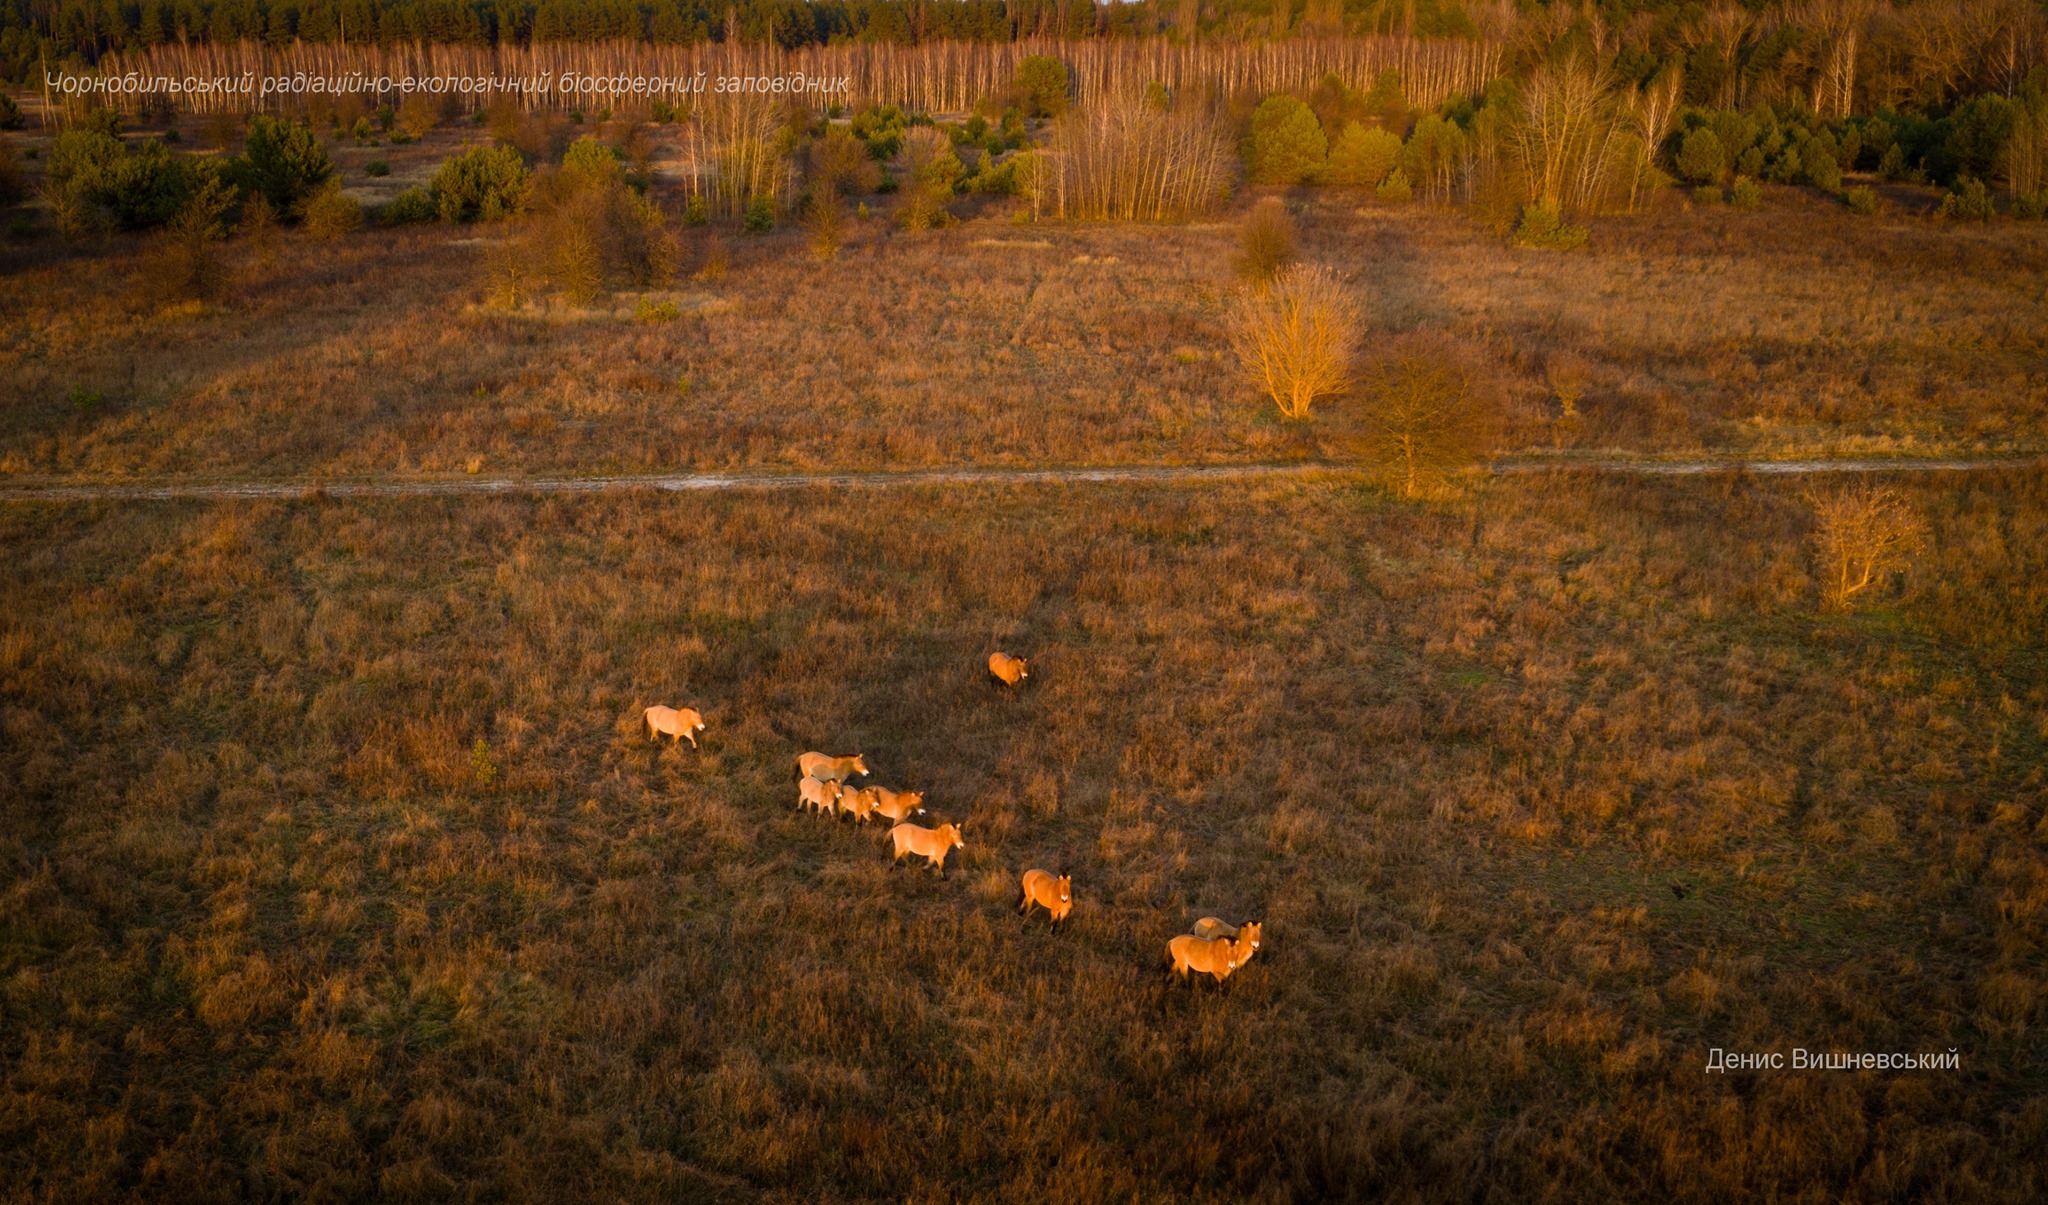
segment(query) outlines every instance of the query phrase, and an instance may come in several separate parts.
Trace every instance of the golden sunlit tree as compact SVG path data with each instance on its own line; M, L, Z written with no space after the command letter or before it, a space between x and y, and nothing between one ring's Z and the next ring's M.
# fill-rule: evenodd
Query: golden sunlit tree
M1815 515L1818 568L1824 603L1828 610L1843 611L1851 609L1857 597L1905 568L1923 540L1923 523L1903 491L1891 484L1867 481L1811 491L1808 499Z
M1362 307L1350 290L1325 266L1296 264L1281 270L1266 287L1249 288L1238 295L1228 316L1228 337L1246 378L1274 401L1284 416L1298 421L1307 418L1315 399L1341 392L1350 384L1350 360L1362 323Z
M1489 396L1475 389L1467 371L1454 355L1439 353L1401 355L1368 377L1363 393L1357 450L1406 496L1413 497L1454 472L1471 464L1485 449L1495 424Z

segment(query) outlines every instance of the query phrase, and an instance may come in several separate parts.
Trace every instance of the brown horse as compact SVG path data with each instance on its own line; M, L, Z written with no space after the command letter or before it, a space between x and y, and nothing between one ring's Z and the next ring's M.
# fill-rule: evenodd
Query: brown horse
M1216 917L1205 917L1198 921L1193 928L1193 936L1207 940L1222 938L1236 938L1249 941L1248 947L1238 962L1238 970L1242 968L1258 950L1261 940L1261 926L1259 922L1246 922L1241 926L1233 926Z
M892 868L906 855L913 854L925 857L931 867L937 868L940 878L944 879L944 859L953 848L965 848L958 824L948 823L935 830L900 822L888 831L894 846Z
M817 752L807 752L798 758L800 777L809 777L830 781L843 781L855 775L866 776L869 772L861 754L837 757Z
M994 680L1014 689L1028 676L1028 665L1024 658L1015 657L1003 652L995 652L990 655L987 663L989 673Z
M876 810L876 787L850 788L843 787L836 803L840 814L852 814L858 823L866 823Z
M655 704L643 712L643 722L652 740L663 734L671 735L675 744L685 738L691 740L694 749L697 745L695 733L704 729L705 725L701 715L695 709L677 709Z
M1056 877L1042 870L1030 869L1022 877L1022 898L1019 909L1028 917L1033 906L1043 906L1050 915L1052 928L1056 932L1061 921L1065 919L1072 909L1071 876L1066 874Z
M844 789L840 782L807 776L801 780L799 787L799 807L812 808L822 814L833 810L842 796Z
M1249 955L1249 945L1242 935L1235 942L1225 939L1207 939L1184 934L1171 940L1166 948L1171 972L1192 984L1191 973L1205 973L1212 976L1220 986Z
M924 814L926 810L923 806L923 793L918 791L896 791L879 786L871 788L875 802L874 811L894 822L903 822L913 814Z

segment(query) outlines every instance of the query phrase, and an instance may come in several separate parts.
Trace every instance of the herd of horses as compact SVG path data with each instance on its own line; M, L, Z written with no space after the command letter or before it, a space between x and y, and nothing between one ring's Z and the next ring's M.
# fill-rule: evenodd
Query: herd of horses
M886 832L893 846L892 870L907 855L921 856L942 880L947 854L966 845L958 822L930 828L911 822L910 817L925 814L922 791L899 791L874 785L855 787L848 780L870 775L862 754L837 756L808 751L798 757L798 806L827 816L850 815L862 825L878 814L894 823ZM1170 974L1191 983L1197 975L1210 974L1219 985L1252 958L1261 943L1261 924L1254 921L1235 926L1215 917L1203 917L1189 933L1171 939L1165 952ZM1044 908L1056 933L1073 908L1072 876L1032 868L1022 874L1019 911L1028 917L1036 906ZM646 708L642 720L651 740L668 734L675 744L686 738L696 748L696 734L706 727L699 711L658 705ZM1014 691L1029 677L1027 660L998 651L986 663L992 683Z

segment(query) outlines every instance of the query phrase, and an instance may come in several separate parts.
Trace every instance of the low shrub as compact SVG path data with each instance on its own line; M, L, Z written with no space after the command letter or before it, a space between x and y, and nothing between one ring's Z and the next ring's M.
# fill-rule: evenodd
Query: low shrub
M387 161L379 159L367 162L363 167L364 175L375 178L387 177L390 173L390 168Z
M680 315L680 307L676 301L658 301L643 298L639 303L636 310L636 320L645 323L663 323L675 321Z
M1315 399L1343 391L1349 384L1351 354L1362 323L1361 306L1341 281L1325 266L1296 264L1281 271L1267 286L1247 288L1236 299L1226 319L1229 339L1245 379L1274 402L1284 417L1295 420L1307 419Z
M1276 197L1266 197L1256 204L1240 229L1240 249L1235 265L1239 275L1255 283L1268 281L1296 259L1298 238L1296 223L1283 202Z
M1943 197L1938 210L1938 217L1955 220L1987 221L1995 215L1995 202L1989 189L1981 179L1961 175Z
M338 181L331 182L304 204L304 227L311 237L324 241L337 240L358 229L363 224L363 210L361 204L341 191Z
M1380 183L1374 193L1381 201L1404 202L1410 200L1413 194L1412 186L1406 173L1402 168L1396 167Z
M431 195L424 188L412 187L401 192L379 212L379 223L388 226L397 226L430 223L438 218L438 209Z
M1718 184L1700 185L1692 190L1692 198L1696 204L1716 206L1723 202L1723 193L1721 188Z
M1761 206L1763 196L1761 186L1751 177L1745 175L1736 177L1730 193L1730 202L1734 208L1745 210L1755 210Z
M745 232L751 234L764 234L773 230L776 224L775 206L772 198L765 194L756 194L748 199L743 213L742 227Z
M324 145L310 127L302 123L258 115L250 118L243 153L236 161L237 178L246 190L263 193L279 214L295 213L334 174L334 166Z
M1588 235L1584 228L1565 224L1556 209L1536 204L1524 205L1520 220L1514 231L1513 240L1515 245L1527 247L1566 250L1577 249L1586 243Z
M531 176L517 150L502 146L478 146L441 164L429 187L441 220L453 222L495 221L513 216L524 210L531 186Z
M1858 186L1848 189L1844 195L1844 200L1848 208L1853 212L1864 215L1875 214L1877 207L1877 196L1873 189L1866 186Z

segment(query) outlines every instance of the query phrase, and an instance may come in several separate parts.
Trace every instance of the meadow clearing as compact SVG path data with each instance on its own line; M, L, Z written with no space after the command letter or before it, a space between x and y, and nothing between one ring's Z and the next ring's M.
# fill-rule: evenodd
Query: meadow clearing
M486 256L512 235L501 225L369 228L332 243L282 229L259 248L240 238L224 245L228 294L217 304L156 305L136 235L85 244L0 241L0 267L15 283L0 299L0 481L164 476L362 478L463 472L620 473L706 468L878 468L960 464L1220 463L1331 456L1314 431L1281 420L1234 376L1222 332L1243 216L1261 195L1282 195L1297 215L1303 260L1328 264L1355 289L1366 313L1365 361L1404 346L1455 350L1503 407L1502 452L1567 449L1756 456L2040 453L2048 409L2041 368L2048 317L2048 247L2033 224L1955 226L1912 215L1910 194L1888 215L1854 219L1806 189L1770 186L1764 211L1696 207L1675 194L1650 215L1592 220L1599 237L1570 256L1510 246L1477 222L1422 201L1388 206L1363 189L1251 189L1213 220L1186 225L1016 223L1014 201L969 196L955 225L912 234L891 224L900 197L868 196L837 257L818 263L793 223L765 235L679 226L678 278L670 288L610 291L586 306L555 301L512 311L487 303ZM486 131L458 124L403 147L336 146L335 159L350 195L384 202ZM672 217L674 144L666 126L613 123L592 131L638 148ZM1562 358L1580 364L1583 421L1562 427L1547 367ZM563 146L578 130L559 119L531 137ZM188 116L186 145L204 144L204 123ZM361 174L373 155L390 175Z
M1565 474L1492 479L1459 496L1409 505L1353 481L387 500L0 507L0 716L0 862L0 1177L5 1199L1010 1200L2038 1200L2048 1139L2048 827L2042 771L2048 739L2048 492L2035 469L1916 481L1930 542L1901 582L1859 613L1820 613L1801 486L1737 476L1676 481ZM791 759L810 747L864 753L884 785L918 787L969 839L946 879L890 866L879 832L798 812ZM1262 953L1223 990L1166 988L1162 945L1207 913L1267 922ZM1956 1071L1707 1074L1713 1049L1959 1052ZM1016 915L1017 876L1029 866L1072 871L1078 904L1060 935ZM647 740L639 712L655 701L703 709L702 751ZM1024 691L992 691L982 661L998 646L1034 656Z

